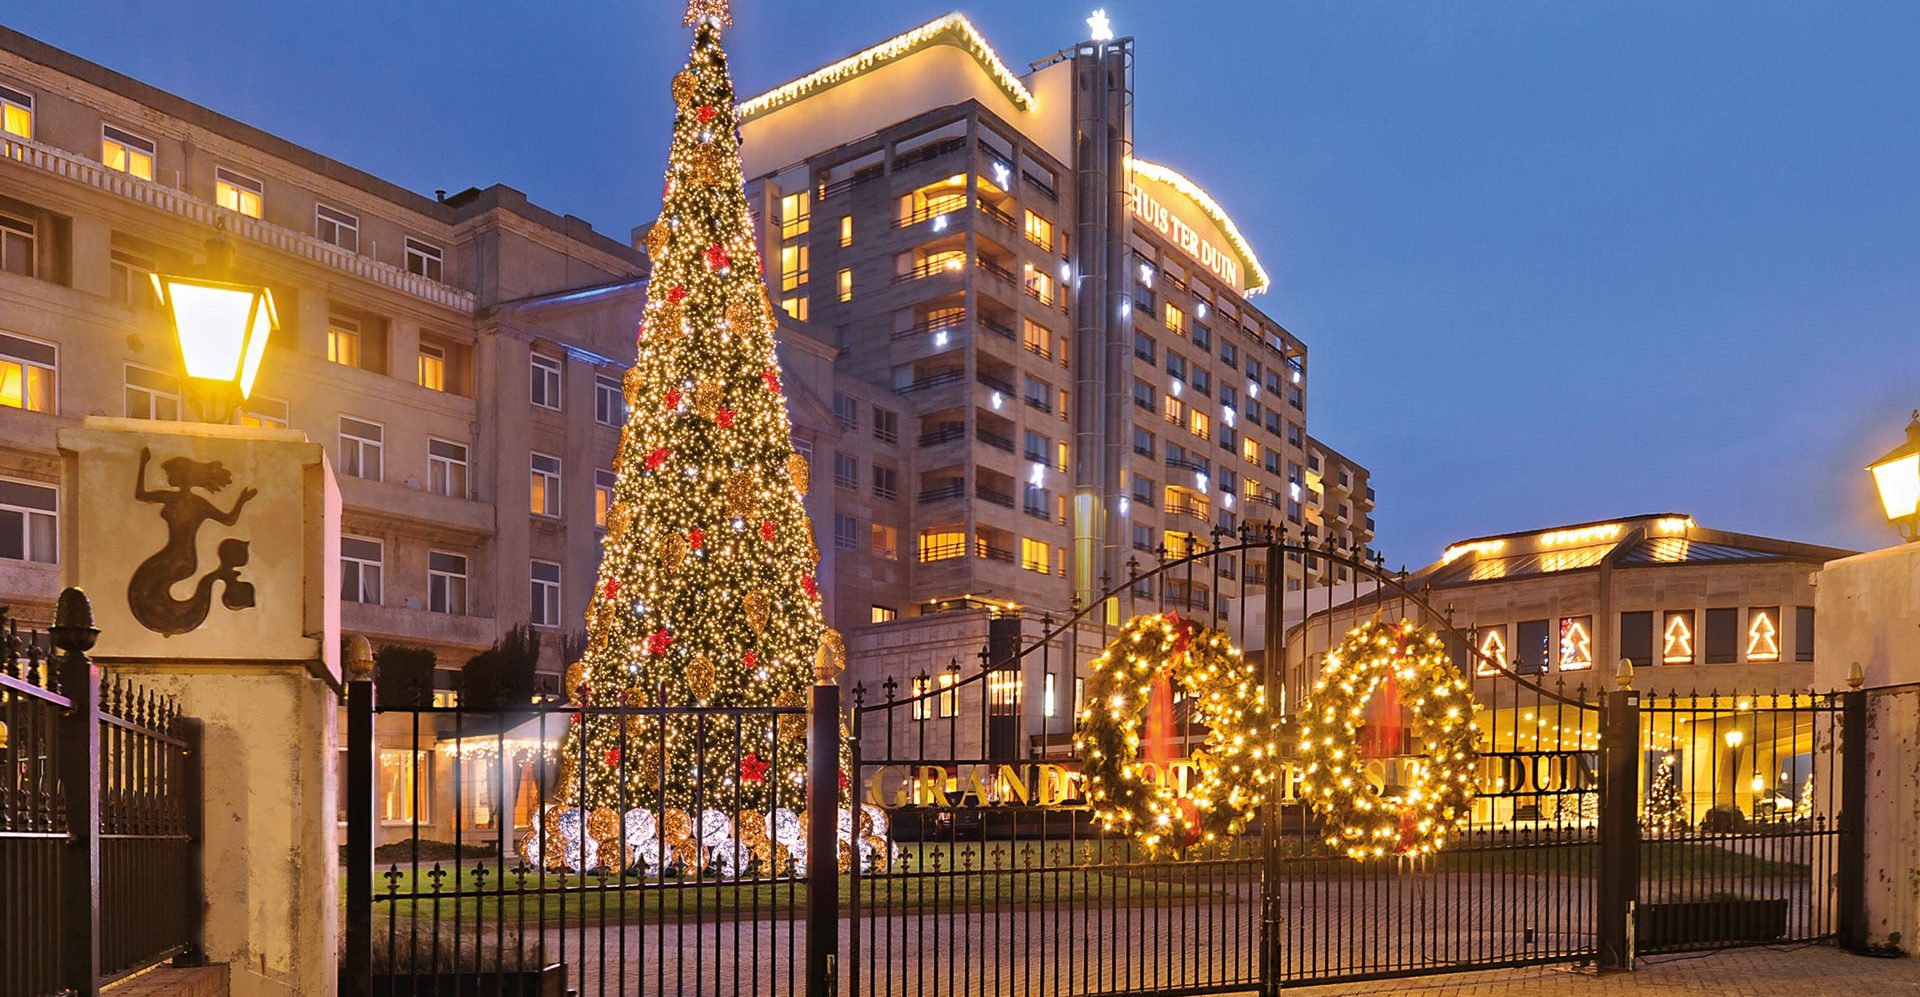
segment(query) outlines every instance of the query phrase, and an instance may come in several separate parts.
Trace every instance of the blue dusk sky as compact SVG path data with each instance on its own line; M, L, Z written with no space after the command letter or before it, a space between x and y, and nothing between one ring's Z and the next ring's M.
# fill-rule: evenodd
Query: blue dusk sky
M1309 344L1310 429L1374 471L1380 546L1392 564L1429 562L1449 539L1654 511L1690 512L1703 525L1862 548L1892 542L1862 465L1895 442L1920 397L1920 81L1920 5L1908 3L1636 2L1105 2L1117 32L1137 37L1136 148L1206 186L1237 220L1275 280L1257 304ZM7 5L6 25L421 192L502 182L617 237L655 212L671 118L667 84L689 46L674 0L258 3L254 0L69 0ZM739 92L747 96L954 9L936 0L737 1L728 44ZM974 0L961 8L1016 68L1085 37L1089 1Z

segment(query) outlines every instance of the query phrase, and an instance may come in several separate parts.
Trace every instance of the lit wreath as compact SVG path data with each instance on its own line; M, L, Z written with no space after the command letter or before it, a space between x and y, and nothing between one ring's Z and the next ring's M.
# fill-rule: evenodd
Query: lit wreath
M1325 824L1325 842L1357 861L1391 856L1418 857L1438 851L1469 818L1479 751L1478 704L1438 635L1408 620L1391 625L1375 620L1352 630L1326 657L1325 666L1300 714L1300 738L1296 766L1301 778L1299 792ZM1390 675L1412 715L1412 735L1425 757L1405 794L1396 800L1377 797L1368 784L1355 736L1364 724L1367 703Z
M1127 834L1150 851L1216 842L1240 833L1263 804L1276 750L1267 712L1265 690L1255 666L1220 632L1169 613L1134 617L1091 664L1075 741L1090 809L1102 828ZM1168 779L1154 780L1148 763L1141 762L1143 713L1156 684L1169 692L1176 686L1192 704L1191 721L1208 732L1194 760L1201 776L1188 798L1179 797Z

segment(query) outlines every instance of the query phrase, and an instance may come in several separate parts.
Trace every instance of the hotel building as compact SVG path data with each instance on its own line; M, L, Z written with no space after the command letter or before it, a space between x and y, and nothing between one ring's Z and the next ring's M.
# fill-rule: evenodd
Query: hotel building
M598 562L597 514L623 414L619 383L644 293L642 255L577 218L554 215L501 185L433 199L412 192L15 32L0 28L0 599L17 619L45 623L59 586L60 467L54 432L92 415L168 420L191 417L183 408L177 343L158 310L146 274L194 267L217 226L225 225L239 279L271 287L281 317L244 418L254 424L295 428L327 446L342 498L342 630L436 650L441 668L455 668L515 623L550 628L544 665L557 670L561 633L577 630Z
M1356 549L1372 543L1372 498L1364 469L1308 435L1308 347L1253 303L1271 280L1232 217L1200 186L1135 146L1131 119L1133 39L1090 39L1014 71L962 15L950 14L742 103L743 163L775 301L830 353L833 431L812 442L816 464L831 468L830 499L814 505L817 521L831 513L828 610L852 644L856 681L908 683L952 664L973 668L991 616L1017 606L1060 614L1126 579L1130 568L1247 523L1283 523L1293 536L1328 537ZM1227 592L1181 578L1140 594L1191 614L1217 614L1265 564L1226 564ZM1290 562L1281 583L1292 589L1334 581L1334 567L1315 558ZM1031 673L1016 688L1062 683ZM1044 709L1014 707L1033 726Z

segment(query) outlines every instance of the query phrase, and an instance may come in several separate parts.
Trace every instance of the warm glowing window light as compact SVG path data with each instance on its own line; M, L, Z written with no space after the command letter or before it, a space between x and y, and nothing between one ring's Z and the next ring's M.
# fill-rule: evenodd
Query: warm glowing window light
M1777 610L1756 608L1750 611L1746 656L1749 661L1768 662L1779 660L1778 628L1775 616Z
M1591 645L1590 618L1564 618L1561 622L1560 647L1561 670L1566 671L1583 670L1593 666L1593 654Z
M1476 661L1476 675L1486 676L1499 674L1501 670L1492 663L1504 664L1507 660L1507 648L1504 636L1504 628L1495 627L1486 631L1479 644L1480 659Z
M1693 635L1689 612L1681 611L1667 613L1663 639L1663 662L1669 664L1690 663L1694 660Z

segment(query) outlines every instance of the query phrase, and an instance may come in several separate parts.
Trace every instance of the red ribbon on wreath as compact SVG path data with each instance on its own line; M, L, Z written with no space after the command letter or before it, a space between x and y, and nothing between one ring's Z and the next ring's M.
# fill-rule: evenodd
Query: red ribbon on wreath
M1170 764L1173 759L1174 725L1172 673L1176 664L1183 665L1190 646L1191 623L1176 612L1168 612L1164 617L1174 628L1173 656L1156 668L1149 698L1146 724L1147 760L1160 768L1164 778L1171 778Z

